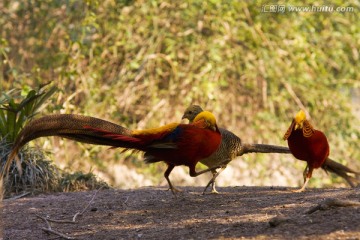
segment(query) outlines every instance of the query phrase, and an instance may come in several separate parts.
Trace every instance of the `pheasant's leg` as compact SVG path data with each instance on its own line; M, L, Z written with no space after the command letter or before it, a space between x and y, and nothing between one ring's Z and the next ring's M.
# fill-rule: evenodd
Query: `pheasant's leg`
M195 177L207 172L216 170L217 168L221 168L224 166L220 166L209 168L205 170L198 172L196 172L195 167L196 163L195 165L191 165L187 166L189 167L189 173L191 177ZM212 180L208 183L208 184L205 189L205 191L208 186L209 186L212 181ZM212 179L215 179L216 177L215 178L213 177Z
M199 172L196 172L195 168L195 164L194 166L189 166L190 174L191 177L195 177L207 172L215 170L219 168L223 168L222 167L221 165L214 167L203 170Z
M171 172L175 166L174 165L170 165L169 163L167 170L165 171L164 176L166 179L168 183L169 187L169 188L175 196L175 192L180 192L182 191L178 189L173 186L169 178L169 176Z
M305 191L305 189L309 181L312 176L313 167L310 167L308 164L304 171L304 182L303 186L299 189L297 190L292 191L294 192L301 192Z
M213 177L214 181L213 179L211 186L212 184L212 188L211 193L215 194L219 194L219 193L216 189L216 184L215 180L216 178L219 174L220 173L216 173L214 174L213 172ZM205 193L205 190L204 191Z
M217 171L215 170L210 171L212 172L212 177L210 181L208 183L204 189L202 194L204 195L206 191L210 184L212 185L212 193L214 192L215 194L214 189L216 192L217 193L218 193L215 188L215 181L213 181L214 178L217 173Z
M218 193L215 187L215 181L218 176L226 167L226 165L222 167L221 168L217 173L215 170L212 171L213 175L212 179L209 182L206 186L203 192L204 195L206 191L210 184L212 184L212 189L211 193L218 194Z
M309 169L309 165L307 164L305 169L304 169L303 174L304 184L306 181Z

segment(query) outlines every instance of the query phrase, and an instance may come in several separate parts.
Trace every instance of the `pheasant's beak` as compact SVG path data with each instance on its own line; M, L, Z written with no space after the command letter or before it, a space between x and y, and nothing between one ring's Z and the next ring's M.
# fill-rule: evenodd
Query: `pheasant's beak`
M181 123L184 124L189 124L190 122L191 121L187 118L186 114L184 114L181 119Z
M218 129L218 127L215 123L215 125L213 125L209 128L212 130L216 132L216 131L220 131Z
M301 129L302 129L303 125L302 123L296 123L294 129L294 130Z
M182 124L189 124L189 120L188 119L182 118L181 123Z

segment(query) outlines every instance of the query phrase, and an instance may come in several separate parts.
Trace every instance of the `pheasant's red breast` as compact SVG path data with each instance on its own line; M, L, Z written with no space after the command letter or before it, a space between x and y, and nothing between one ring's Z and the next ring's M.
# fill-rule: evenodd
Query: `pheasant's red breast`
M326 137L323 132L313 129L310 124L311 130L305 123L304 128L306 129L300 129L294 130L294 126L292 123L292 128L288 134L287 141L288 139L288 144L289 148L292 153L297 159L302 160L308 162L308 164L314 168L318 168L322 166L322 165L326 160L329 155L330 150L329 149L329 145Z

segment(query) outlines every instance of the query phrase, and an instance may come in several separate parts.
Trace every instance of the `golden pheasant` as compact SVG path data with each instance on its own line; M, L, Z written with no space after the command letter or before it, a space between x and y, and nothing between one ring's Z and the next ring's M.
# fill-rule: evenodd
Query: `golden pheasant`
M217 173L216 169L212 170L213 177L212 178L204 189L204 193L210 184L212 184L212 193L217 193L215 185L215 180L220 173L225 169L227 164L235 158L244 154L249 153L290 153L290 150L286 147L277 146L273 145L259 144L254 144L242 143L241 139L232 132L222 128L218 128L222 136L222 140L218 150L208 157L200 160L200 162L210 168L221 165L223 166ZM192 105L186 109L182 118L187 119L191 122L193 122L197 115L203 111L201 107L197 105Z
M349 168L328 158L330 151L328 141L324 133L314 128L306 118L306 113L301 109L296 115L284 136L284 140L288 140L288 145L292 154L296 158L307 162L307 165L303 173L304 183L302 187L295 192L300 192L304 191L312 175L313 170L320 167L327 171L327 170L336 174L342 177L353 187L355 186L354 182L357 182L360 175L360 173ZM350 176L349 174L355 175L355 177Z
M37 119L29 123L21 132L16 140L12 151L9 156L5 169L7 170L21 147L29 141L36 138L44 136L58 136L75 140L81 142L119 147L127 149L135 149L145 152L145 161L148 163L163 161L167 163L168 167L164 175L172 192L177 191L170 182L169 175L175 166L182 165L189 167L190 172L190 176L194 177L217 168L217 166L200 172L196 172L195 167L198 161L212 154L218 147L221 141L221 135L218 129L214 115L209 112L204 112L197 116L191 125L174 123L157 128L144 130L134 130L132 131L112 123L99 119L76 115L52 115Z

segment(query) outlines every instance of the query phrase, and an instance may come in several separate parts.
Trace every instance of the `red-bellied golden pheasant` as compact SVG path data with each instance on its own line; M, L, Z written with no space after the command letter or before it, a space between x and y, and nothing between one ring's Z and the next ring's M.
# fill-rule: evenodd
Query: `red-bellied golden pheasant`
M192 125L173 123L157 128L142 130L134 130L132 131L112 123L99 119L76 115L50 115L30 122L21 132L16 140L12 151L9 156L5 169L8 169L12 161L17 155L18 150L29 141L36 138L44 136L58 136L67 138L86 143L98 144L129 149L135 149L145 152L145 161L148 163L163 161L167 163L168 167L164 175L173 193L177 190L172 185L169 179L169 175L175 166L182 165L189 167L190 172L190 176L194 177L218 167L216 166L212 169L208 169L200 172L196 172L195 167L199 160L205 158L216 151L221 141L221 135L216 124L216 120L213 114L209 112L204 112L197 116Z
M328 158L330 151L328 141L324 133L318 130L314 129L307 119L304 111L300 110L296 115L284 136L284 140L288 140L288 145L292 154L296 158L307 162L307 165L303 173L304 179L304 183L302 187L295 192L300 192L304 191L312 175L313 170L320 167L327 171L327 170L343 177L353 188L358 180L360 173L349 168ZM350 176L349 174L355 175L355 177Z
M286 147L277 146L273 145L259 144L254 144L242 143L241 139L232 132L222 128L219 128L220 132L222 136L222 140L218 150L210 156L199 161L210 168L221 165L223 166L217 173L216 169L212 170L213 177L212 178L204 189L204 193L209 185L212 184L212 193L217 193L215 186L215 180L218 175L225 169L227 164L235 158L244 154L249 153L290 153L290 150ZM187 119L191 122L193 122L196 116L204 110L199 105L192 105L186 109L183 116L183 119Z

